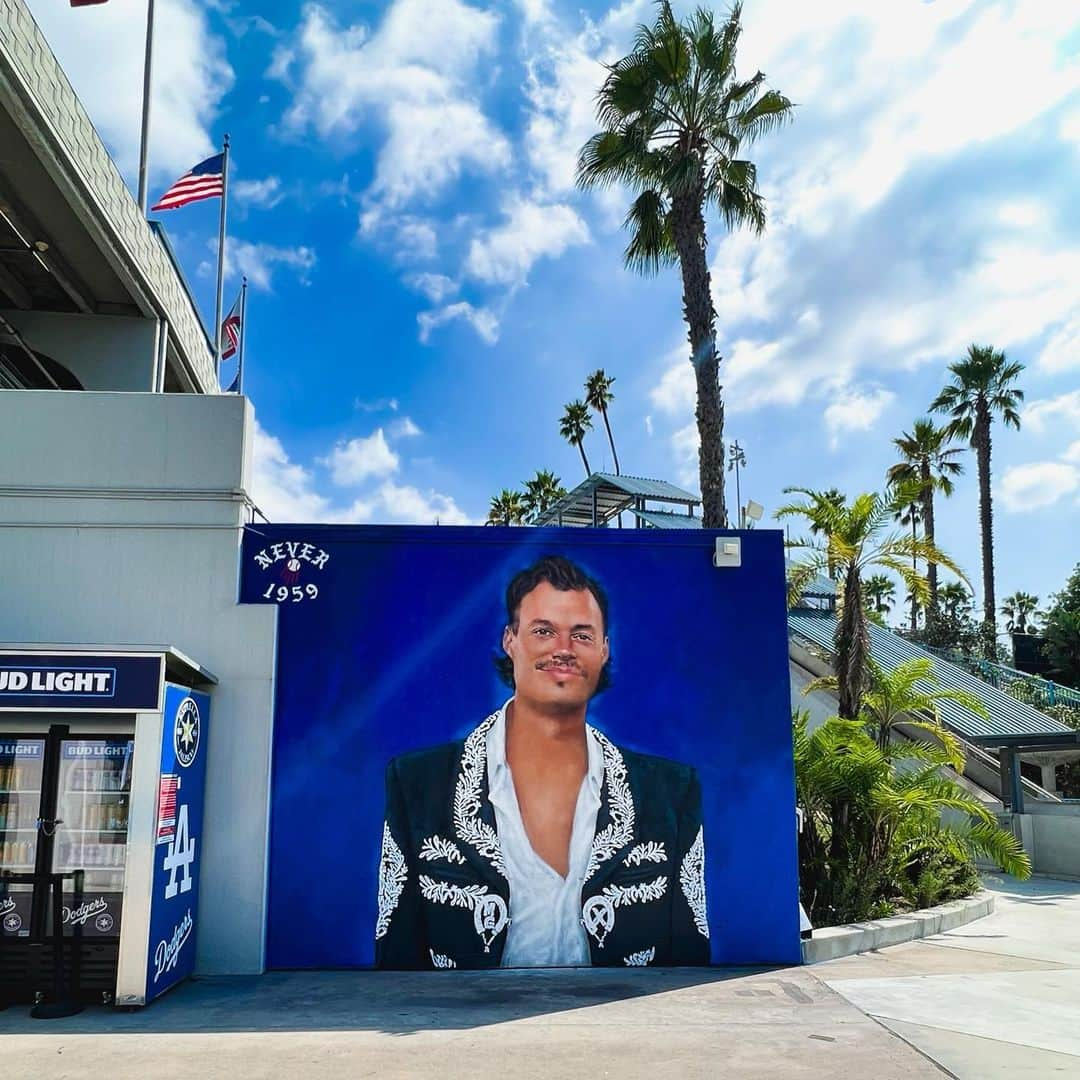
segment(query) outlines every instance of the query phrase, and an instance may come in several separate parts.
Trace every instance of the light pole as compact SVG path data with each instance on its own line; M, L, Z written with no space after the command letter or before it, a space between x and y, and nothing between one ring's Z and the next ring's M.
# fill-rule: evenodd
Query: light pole
M736 440L730 446L730 459L728 467L729 472L734 470L735 474L737 497L739 529L745 528L745 513L741 503L740 474L740 467L746 467L747 461L744 450Z

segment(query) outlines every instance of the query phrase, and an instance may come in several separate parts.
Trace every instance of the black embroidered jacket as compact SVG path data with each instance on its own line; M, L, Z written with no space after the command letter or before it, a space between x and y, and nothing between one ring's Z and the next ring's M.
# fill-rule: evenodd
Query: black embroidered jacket
M486 738L498 712L479 725L465 740L401 755L390 762L386 775L387 806L379 873L378 915L375 934L377 967L393 969L498 968L509 923L510 891L501 854L494 810L488 798ZM694 768L617 747L594 729L590 729L603 749L604 773L597 824L582 890L581 916L594 966L701 965L709 962L700 789Z

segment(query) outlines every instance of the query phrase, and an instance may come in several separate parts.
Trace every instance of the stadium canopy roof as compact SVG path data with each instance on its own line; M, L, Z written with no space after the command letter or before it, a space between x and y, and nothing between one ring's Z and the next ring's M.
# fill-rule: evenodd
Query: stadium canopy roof
M1080 732L1067 727L1026 703L1017 700L961 668L930 653L901 637L872 623L869 627L871 657L883 670L890 671L906 660L925 657L933 662L933 672L940 687L965 691L979 699L989 715L985 718L954 702L939 702L939 712L946 725L972 743L993 748L1010 748L1020 751L1080 749ZM827 651L832 652L836 620L833 614L824 611L794 610L788 614L789 632ZM921 689L934 690L934 686L927 684Z
M684 528L700 528L700 518L694 518L694 510L702 504L698 497L668 482L638 477L595 473L536 518L531 524L589 527L603 526L624 511L635 513L637 527ZM647 503L660 503L667 507L673 505L685 507L685 514L649 507Z

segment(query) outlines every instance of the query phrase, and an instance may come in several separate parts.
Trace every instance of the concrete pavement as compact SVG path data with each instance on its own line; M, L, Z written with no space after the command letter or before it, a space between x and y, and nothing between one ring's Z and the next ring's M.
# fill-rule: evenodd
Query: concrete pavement
M808 967L764 970L598 970L471 973L280 972L254 979L212 979L189 982L147 1009L129 1014L96 1008L64 1021L30 1021L25 1007L0 1012L0 1075L9 1080L143 1080L150 1076L244 1080L435 1077L516 1080L611 1077L621 1080L826 1077L832 1080L1022 1077L1080 1076L1080 1024L1080 884L1038 879L1023 885L990 877L998 901L995 915L937 937Z
M1025 883L989 874L985 882L997 895L994 915L941 935L874 953L844 958L813 966L810 970L851 1002L915 1046L961 1080L982 1080L997 1077L1043 1077L1080 1075L1080 899L1080 883L1037 878Z
M603 970L471 973L389 974L370 972L274 973L259 979L203 980L183 985L143 1012L125 1014L96 1009L63 1021L27 1020L25 1008L0 1013L0 1076L13 1080L145 1080L149 1077L249 1080L288 1078L497 1078L503 1080L616 1077L620 1080L811 1077L889 1080L929 1080L942 1075L929 1061L801 968L771 971Z

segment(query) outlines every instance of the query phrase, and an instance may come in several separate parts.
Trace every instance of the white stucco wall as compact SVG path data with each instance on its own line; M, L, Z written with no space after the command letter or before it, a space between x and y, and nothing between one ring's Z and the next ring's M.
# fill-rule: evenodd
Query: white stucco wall
M152 387L158 326L156 320L130 317L56 313L44 311L3 310L4 318L16 328L30 348L46 355L67 367L87 390L150 391Z
M253 424L251 406L239 396L168 395L0 390L0 431L4 432L0 478L0 640L50 643L173 644L216 674L209 750L197 963L202 973L248 973L262 970L276 608L236 605L240 528L244 521Z

